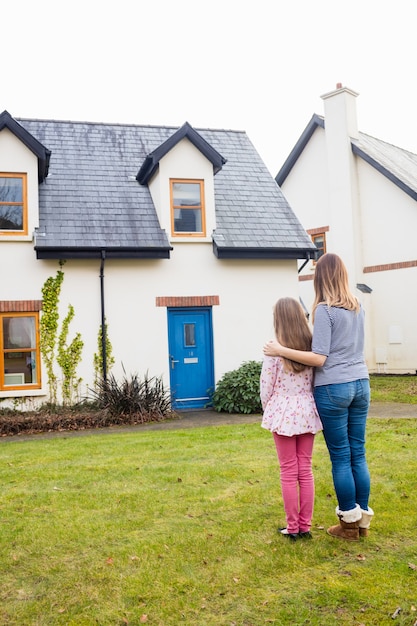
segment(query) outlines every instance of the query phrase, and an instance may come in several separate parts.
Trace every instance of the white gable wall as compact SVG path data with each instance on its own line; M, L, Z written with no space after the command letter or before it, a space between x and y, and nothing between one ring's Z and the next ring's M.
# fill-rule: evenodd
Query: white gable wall
M417 309L417 291L414 287L417 281L417 268L388 269L364 273L362 282L367 284L374 290L366 298L369 303L374 342L373 351L370 356L372 367L381 370L415 372L417 365L416 351L417 345L417 326L414 320L414 313ZM364 268L372 268L416 260L415 234L417 230L417 208L414 200L362 159L357 158L357 162L361 191L361 204L367 209L362 211L362 232ZM386 364L376 364L382 357L386 360Z
M351 288L366 310L366 358L370 371L385 371L393 373L415 373L417 369L417 326L414 321L417 310L417 268L380 268L384 271L374 271L376 267L417 261L415 234L417 230L417 207L413 199L369 164L352 153L350 137L355 137L355 119L339 102L340 124L336 116L331 123L325 116L325 129L317 128L281 188L289 203L306 230L328 226L329 230L326 234L327 251L339 254L348 267ZM301 280L299 284L299 294L310 311L314 297L313 280ZM302 269L301 276L312 278L315 265L311 262ZM355 286L361 282L372 288L372 294L361 293ZM329 149L333 141L343 143L339 157L336 149ZM324 135L332 131L333 137L324 142ZM330 98L326 103L326 114L329 110ZM350 154L348 159L345 153L346 145ZM331 114L339 112L337 106ZM368 267L373 271L364 271Z
M358 173L361 190L361 203L367 210L362 211L363 237L364 243L363 250L364 266L392 263L415 259L416 255L417 209L416 203L413 199L374 168L362 159L357 158Z
M170 189L169 182L171 178L204 180L206 229L206 241L211 241L211 234L215 227L215 212L214 193L213 164L185 137L176 145L160 160L158 169L149 184L149 188L159 217L161 228L165 229L169 238L171 234ZM189 241L189 237L185 238L180 238L176 236L173 240L178 241L182 240Z
M328 171L326 165L326 147L324 130L318 128L299 157L296 168L291 171L285 182L285 196L291 206L298 206L302 209L296 215L306 230L320 226L326 226L329 222L329 212L327 192ZM298 174L300 170L306 173L301 181Z
M27 173L27 191L28 213L28 232L27 236L19 235L2 235L0 241L13 241L32 240L34 228L38 226L39 222L38 181L38 161L36 156L19 140L5 127L0 133L0 172L9 173Z

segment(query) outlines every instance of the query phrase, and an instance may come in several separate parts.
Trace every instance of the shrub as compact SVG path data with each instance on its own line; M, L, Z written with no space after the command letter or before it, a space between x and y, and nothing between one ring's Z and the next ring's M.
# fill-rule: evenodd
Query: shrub
M262 408L260 398L260 376L263 362L251 361L243 363L238 369L228 372L219 380L212 398L213 407L217 412L240 413L248 414L253 413L262 413Z
M171 406L170 392L164 386L162 378L158 377L149 377L147 372L142 380L135 374L129 379L125 376L123 380L119 383L112 374L106 380L102 379L98 380L93 394L100 408L107 410L111 416L137 416L141 422L158 420L174 415Z

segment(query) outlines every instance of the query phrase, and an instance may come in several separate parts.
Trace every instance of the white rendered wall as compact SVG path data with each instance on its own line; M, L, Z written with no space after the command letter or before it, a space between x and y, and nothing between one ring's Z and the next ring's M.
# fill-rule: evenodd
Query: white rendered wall
M20 235L1 235L0 241L13 241L32 240L34 228L38 226L39 222L38 197L38 161L36 156L19 140L5 127L0 133L0 172L9 173L27 173L27 191L28 213L28 232L26 236Z
M160 160L159 167L149 184L151 195L157 211L161 226L174 241L189 241L189 238L171 237L170 182L172 178L204 180L206 232L205 240L211 242L211 235L215 227L215 212L214 191L213 164L185 137Z
M363 267L409 262L417 259L415 236L417 229L417 214L415 201L360 157L356 157L353 171L356 175L357 202L352 210L356 211L353 234L356 262L348 269L351 289L361 302L366 312L366 359L370 372L415 373L417 366L417 327L414 313L417 309L417 267L363 273ZM281 189L306 230L329 225L326 235L327 251L341 254L350 244L346 242L349 231L343 227L343 222L337 210L331 211L327 208L326 199L328 179L326 149L323 141L324 131L318 127ZM299 281L299 293L309 312L314 298L313 280ZM372 288L372 294L361 293L355 286L361 282ZM313 267L312 261L302 270L301 275L312 275Z
M163 376L165 385L169 386L168 340L166 308L156 306L157 296L182 296L219 295L221 305L213 307L214 356L216 381L226 372L239 366L246 360L262 360L262 345L273 336L272 323L272 307L278 297L289 296L298 297L296 261L232 261L218 260L213 254L211 244L199 243L176 244L171 260L144 260L136 261L116 260L106 261L104 268L104 292L106 321L116 363L112 371L117 379L130 374ZM101 322L100 261L69 260L63 267L64 277L60 299L60 327L71 303L76 314L70 325L68 341L79 331L84 344L82 359L76 374L82 378L81 396L85 395L94 382L93 356L98 350L98 333ZM55 275L59 267L58 261L37 261L32 245L24 242L17 244L1 244L0 249L0 265L14 268L2 282L1 300L42 299L42 286L47 278ZM47 380L43 369L43 392L47 392ZM26 394L13 392L17 396ZM1 397L8 395L2 392Z

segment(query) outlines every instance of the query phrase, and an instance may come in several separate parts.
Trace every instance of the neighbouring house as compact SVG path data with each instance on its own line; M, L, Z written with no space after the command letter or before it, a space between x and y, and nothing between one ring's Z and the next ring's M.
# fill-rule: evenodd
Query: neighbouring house
M94 355L106 345L98 339L103 327L115 360L111 373L119 380L132 375L161 377L171 394L174 409L206 407L218 379L246 361L262 359L262 345L272 336L272 307L277 298L284 295L298 297L298 262L314 258L317 250L244 131L195 129L187 122L180 128L26 119L15 119L5 110L0 116L0 401L29 406L48 401L48 381L39 345L39 325L42 314L42 288L48 278L64 273L59 302L59 329L71 305L75 314L69 326L68 340L78 332L84 345L77 374L82 380L78 390L79 397L86 397L95 380ZM59 382L60 369L54 370Z
M322 96L324 103L324 117L317 115L313 116L276 177L276 181L299 219L322 254L327 251L339 254L347 264L352 288L361 301L366 311L367 326L366 339L366 357L370 371L400 374L417 373L417 327L415 320L417 309L417 248L416 243L417 221L417 155L358 131L356 104L357 92L338 84L336 90ZM315 261L302 264L299 279L299 293L309 311L313 300L313 280Z

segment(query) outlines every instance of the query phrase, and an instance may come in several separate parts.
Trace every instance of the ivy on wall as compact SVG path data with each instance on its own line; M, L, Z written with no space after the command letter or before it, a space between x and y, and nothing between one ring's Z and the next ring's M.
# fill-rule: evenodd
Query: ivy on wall
M62 371L62 396L64 405L71 405L76 397L82 379L77 377L76 371L81 359L82 350L84 346L80 333L77 333L70 343L67 343L69 330L69 326L74 316L74 307L70 304L68 308L68 312L63 322L61 331L58 341L58 350L57 361Z
M68 345L69 326L75 314L73 306L70 304L60 332L59 331L59 300L64 276L64 272L59 268L55 277L49 277L45 282L42 288L42 315L40 321L40 350L46 367L49 391L49 402L53 405L57 404L58 379L55 373L55 360L58 364L62 373L62 399L64 405L70 405L73 401L82 379L77 377L76 371L81 359L82 350L84 345L79 332ZM60 268L65 264L63 260L59 262Z
M42 315L40 321L40 349L45 365L48 379L49 395L49 401L53 404L57 404L57 378L54 371L55 354L58 332L59 314L58 307L61 288L64 277L63 271L59 269L55 277L49 277L45 282L42 288ZM59 267L62 267L62 262Z
M103 330L102 325L100 325L97 340L98 348L97 353L95 353L93 357L95 378L95 387L103 379L104 375L103 350ZM105 332L106 368L106 372L109 373L115 362L112 345L109 338L107 321L105 319L104 328Z

